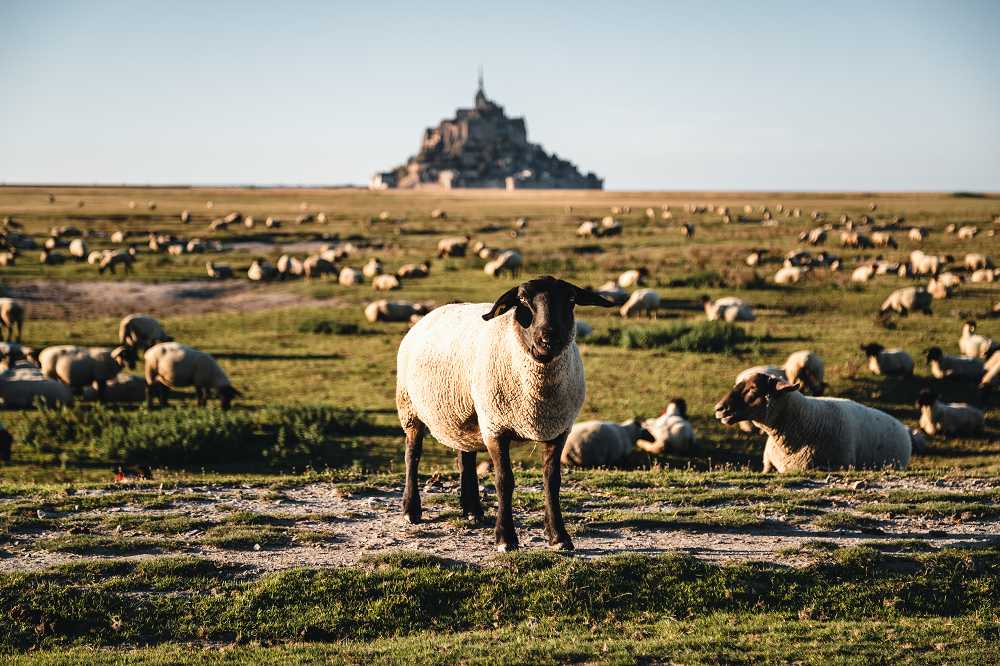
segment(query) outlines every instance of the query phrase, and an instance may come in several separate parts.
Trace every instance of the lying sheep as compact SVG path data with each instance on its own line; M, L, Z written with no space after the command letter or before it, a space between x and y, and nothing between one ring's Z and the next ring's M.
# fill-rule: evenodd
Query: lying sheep
M904 287L891 292L880 308L880 313L885 314L891 311L896 312L903 316L907 316L910 312L919 311L927 315L933 314L931 308L933 297L924 287Z
M976 322L972 320L968 320L963 325L961 336L959 340L959 348L963 356L983 358L981 359L985 359L989 357L1000 348L1000 344L990 338L975 333L976 327Z
M983 359L967 356L948 355L944 354L940 347L930 347L927 353L926 359L931 371L932 376L938 379L949 379L958 381L979 382L985 373L984 363Z
M365 277L370 279L382 274L383 272L383 266L381 261L376 257L371 257L362 268L362 273Z
M791 266L789 267L783 267L776 272L773 279L775 284L794 284L800 282L805 276L809 269L805 267L799 267Z
M58 380L69 386L75 391L81 391L85 386L95 385L99 399L103 400L104 390L106 382L117 376L124 366L129 363L130 350L123 346L113 348L88 348L71 345L58 345L45 348L39 354L40 370L46 378Z
M946 438L951 437L974 436L980 434L984 427L985 415L983 411L965 403L945 403L940 401L937 395L928 389L922 389L916 403L920 411L919 425L923 432L932 437L940 436Z
M636 442L639 447L650 454L659 455L665 452L686 454L695 446L696 438L692 425L688 420L686 400L679 398L675 398L670 402L662 415L655 419L649 419L643 422L643 427L652 437L652 444L641 440Z
M714 301L706 294L702 299L703 308L709 321L719 320L728 322L743 321L755 321L755 315L751 306L737 297L723 297Z
M798 238L800 242L805 242L811 245L817 246L826 242L828 230L824 227L815 227L815 228L802 232Z
M270 281L276 277L277 272L274 266L268 261L264 259L255 259L252 263L247 272L248 279L255 282Z
M885 248L887 247L898 248L898 244L890 232L880 231L878 232L873 232L871 236L871 242L877 247Z
M143 377L126 373L122 373L106 382L102 402L116 404L140 403L145 399L146 391L146 385ZM89 401L102 400L100 393L92 386L83 388L83 399Z
M764 263L767 250L765 249L758 249L751 252L745 259L746 266L755 267Z
M621 235L623 231L623 225L612 217L607 216L602 219L600 229L600 236L604 236L608 237Z
M349 267L341 268L338 278L339 285L348 286L363 284L364 280L363 274L357 270Z
M969 240L974 239L979 232L979 227L972 225L961 226L957 231L957 238L961 240Z
M822 396L827 386L824 380L825 374L825 365L820 356L810 350L798 350L788 356L782 368L788 383L797 384L802 388L807 389L813 396Z
M886 349L878 343L862 344L860 348L865 354L868 360L868 367L874 374L879 375L898 377L908 377L913 375L914 369L914 361L908 353L899 349Z
M493 464L498 501L495 541L499 551L517 549L511 504L514 482L509 450L511 443L529 440L545 443L543 477L546 534L551 547L573 549L572 541L564 527L559 506L560 464L562 450L586 395L583 365L575 342L574 306L612 306L598 295L548 276L525 282L503 293L494 304L454 304L437 308L414 325L401 342L398 353L396 400L398 414L406 436L406 475L403 510L410 522L421 521L417 474L424 434L428 429L438 441L460 452L462 512L476 520L482 517L475 458L477 451L488 450Z
M208 277L215 280L230 279L234 276L233 270L229 265L219 264L209 260L206 264L206 272Z
M576 228L576 235L580 237L599 237L603 234L600 225L593 221L584 221Z
M303 262L296 257L286 254L282 254L279 258L276 265L277 274L279 279L283 280L302 276L304 272Z
M990 269L994 268L994 263L991 257L980 253L970 253L965 256L964 263L966 269L971 272L981 269Z
M970 281L976 283L991 283L997 280L998 273L997 269L980 269L973 272L970 277Z
M6 409L30 409L40 403L48 407L68 406L74 402L71 387L59 381L47 378L40 369L32 366L17 366L0 372L0 401Z
M648 275L648 270L644 268L627 270L621 273L617 279L618 286L624 289L634 288L632 287L640 286Z
M86 242L81 238L74 238L69 245L69 252L70 256L80 261L85 260L88 254L88 248Z
M655 291L651 289L639 289L632 293L627 301L620 308L620 314L622 318L629 318L643 314L651 318L656 318L661 301L659 294Z
M595 420L576 423L571 429L562 452L561 461L563 465L587 468L602 467L612 467L623 464L634 450L639 440L652 440L652 435L645 430L637 418L619 424L611 422Z
M366 319L370 322L408 322L413 315L424 315L429 311L426 305L404 301L392 301L381 299L369 303L365 308L364 312Z
M161 406L166 406L168 402L168 390L193 386L196 393L198 406L206 406L211 393L215 392L219 399L221 408L225 410L229 409L234 398L242 394L232 386L228 377L212 356L195 348L175 342L162 342L149 348L144 354L147 409L152 408L154 399L158 397Z
M144 351L157 343L173 341L172 337L168 335L162 325L152 316L141 314L129 314L120 321L118 338L120 345L140 351Z
M401 279L408 279L428 277L430 269L430 261L419 264L406 264L400 267L395 275Z
M764 374L756 374L737 385L715 406L715 415L725 426L741 421L750 421L768 435L763 457L764 472L792 472L816 469L880 468L888 467L905 468L909 463L912 448L909 430L891 415L846 399L803 396L794 385Z
M437 247L437 255L439 258L450 257L465 257L470 240L470 236L460 236L458 237L448 237L440 240Z
M26 314L25 307L21 302L11 298L0 298L0 331L4 331L4 340L8 342L15 340L19 343L22 338L24 321ZM16 326L17 332L15 337L14 331Z
M624 304L629 298L629 293L623 289L614 281L609 281L594 290L604 298L617 306Z
M329 261L317 255L311 255L303 261L303 274L308 279L318 278L336 274L340 275L337 267Z
M519 274L523 263L523 258L521 254L514 250L509 250L503 252L483 267L486 274L496 278L500 277L505 272L516 278Z
M377 275L373 278L372 283L373 288L377 291L388 291L400 289L401 284L398 278L393 275L383 274L381 275Z

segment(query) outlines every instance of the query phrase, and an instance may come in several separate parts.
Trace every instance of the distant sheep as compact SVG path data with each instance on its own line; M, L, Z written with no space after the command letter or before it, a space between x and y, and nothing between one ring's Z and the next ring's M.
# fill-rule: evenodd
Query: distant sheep
M652 435L645 430L637 418L620 424L597 420L580 422L573 425L562 452L561 461L564 465L586 468L603 467L613 467L624 463L635 448L636 443L641 439L652 439Z
M979 232L978 227L973 225L967 225L959 228L956 233L958 240L969 240L974 239Z
M963 324L961 336L959 340L959 349L964 356L981 358L985 359L989 357L1000 348L1000 344L990 338L975 333L976 329L976 321L970 320Z
M364 277L361 271L349 267L341 268L338 278L339 285L350 286L361 284L364 282Z
M400 289L401 284L398 278L393 275L383 274L381 275L376 275L372 280L372 286L377 291L388 291Z
M206 264L206 272L209 278L215 280L232 279L234 275L233 270L229 265L219 264L209 260Z
M932 374L936 379L947 379L979 383L985 372L984 363L981 358L967 356L949 355L944 354L940 347L932 347L928 350L926 358Z
M461 257L465 256L470 240L470 236L462 236L458 237L450 237L441 239L438 244L437 249L437 255L439 258L448 257Z
M273 265L268 261L264 259L255 259L252 263L248 270L247 275L251 281L260 282L273 280L277 275L277 271Z
M783 267L776 272L773 279L776 284L794 284L800 282L805 276L809 269L805 267L796 267Z
M624 289L628 289L641 285L644 280L648 275L648 270L644 268L627 270L621 273L617 279L618 286Z
M628 300L620 307L620 314L622 318L629 318L643 314L649 317L655 317L660 306L661 300L659 294L655 291L651 289L639 289L632 293Z
M383 272L383 266L381 261L376 257L371 257L362 268L362 273L365 277L370 279L382 274Z
M875 343L862 344L860 348L865 354L868 360L868 367L874 374L879 375L898 377L908 377L913 375L914 369L914 361L908 353L899 349L885 349L881 344Z
M303 276L304 270L302 261L292 255L284 254L277 260L276 268L279 279L285 279L299 277Z
M708 320L713 321L717 320L729 322L744 321L755 321L755 315L751 306L738 297L725 297L713 300L707 295L702 297L702 304Z
M484 270L487 274L493 277L499 277L505 272L516 278L519 274L523 263L523 258L521 254L514 250L509 250L502 253L493 260L489 262L485 265Z
M918 243L922 243L928 236L928 230L922 227L912 227L908 233L908 237L910 241Z
M405 279L421 278L429 276L430 266L430 261L419 264L406 264L400 267L396 274L398 278Z
M880 309L881 313L895 312L906 317L910 312L918 311L928 315L933 314L931 307L933 300L932 296L924 287L906 287L892 291L882 304Z
M425 305L406 301L393 301L381 299L369 303L364 310L365 318L370 322L408 322L413 315L425 315L429 310Z
M26 317L26 310L24 305L20 301L10 298L0 298L0 328L4 333L4 340L20 342L22 338L24 322ZM17 328L16 337L14 332Z
M214 392L219 399L221 408L225 410L229 409L234 398L242 394L233 387L227 375L212 356L195 348L175 342L164 342L155 345L146 351L144 356L147 407L152 409L154 400L158 398L161 406L167 406L168 390L186 387L195 387L198 406L206 406L210 395Z
M98 396L102 399L106 382L115 377L127 363L129 350L122 346L113 349L107 348L88 348L71 345L57 345L43 349L38 356L42 374L51 379L59 380L73 389L81 391L84 387L93 385L97 387Z
M991 257L980 253L970 253L965 256L964 262L965 268L969 271L975 271L981 269L990 269L994 268L994 263Z
M104 254L101 259L98 265L98 270L102 275L106 270L115 275L118 266L121 266L126 274L131 274L132 268L135 258L131 253L119 250L115 250Z
M643 441L637 441L637 445L645 451L654 455L659 455L665 452L680 454L689 453L696 443L696 436L693 428L688 419L686 401L681 398L675 398L670 402L662 415L655 419L648 419L642 423L644 429L649 432L652 437L652 443L648 444Z
M303 274L308 279L318 278L331 275L340 274L336 266L331 262L317 255L311 255L303 261Z
M877 247L885 248L889 247L894 248L898 248L898 245L891 233L882 231L877 232L872 232L871 239L872 243Z
M918 397L917 405L920 410L919 424L924 433L932 437L952 437L975 436L981 434L984 427L985 415L983 411L965 403L947 403L941 402L936 394L927 389L923 389Z

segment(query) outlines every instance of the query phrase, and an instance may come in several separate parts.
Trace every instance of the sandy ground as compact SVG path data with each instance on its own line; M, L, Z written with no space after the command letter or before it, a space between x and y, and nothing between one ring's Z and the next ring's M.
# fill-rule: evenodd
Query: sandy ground
M264 285L241 281L212 282L207 280L155 283L126 280L120 281L87 281L29 280L11 284L7 288L8 295L28 302L31 319L50 319L73 320L98 316L122 316L137 312L160 316L176 314L197 314L209 312L242 312L288 306L330 304L334 301L322 301L288 291L281 285Z
M476 526L457 521L454 506L434 500L458 492L452 483L423 488L424 523L412 526L401 517L401 488L385 488L359 495L347 495L330 483L317 483L284 491L279 498L265 489L202 486L144 493L161 493L173 503L171 509L155 511L133 506L74 513L70 516L51 516L52 529L14 535L0 552L0 572L33 570L102 554L79 555L44 551L31 546L37 540L67 534L60 519L106 518L117 513L145 513L150 516L182 515L216 522L235 510L296 517L296 530L319 530L329 537L318 543L295 541L288 547L253 550L225 550L199 544L200 531L166 538L174 543L168 551L129 556L137 559L181 553L245 566L252 571L263 572L298 567L321 567L354 563L366 555L401 550L417 551L460 562L489 565L496 562L490 509L487 524ZM782 552L818 539L846 547L874 542L924 542L931 546L978 546L1000 543L1000 522L909 517L881 520L876 530L830 530L811 524L795 524L782 515L763 515L764 527L678 529L586 528L586 508L566 517L576 545L575 556L589 558L622 553L687 553L711 561L768 561L794 565L808 562L810 555ZM996 489L1000 481L964 478L946 483L900 478L869 483L868 490L916 489L942 492ZM546 549L541 528L519 526L519 538L523 549ZM646 511L669 512L673 506L652 504L641 509ZM845 511L845 506L834 506L831 511ZM121 536L139 535L124 529ZM81 491L81 495L110 491ZM600 507L600 497L589 504ZM522 489L541 490L524 485Z

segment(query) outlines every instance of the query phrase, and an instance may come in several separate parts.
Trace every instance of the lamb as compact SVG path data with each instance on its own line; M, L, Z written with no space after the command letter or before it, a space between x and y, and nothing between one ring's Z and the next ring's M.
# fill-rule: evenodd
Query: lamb
M959 340L959 348L963 356L987 359L1000 348L1000 344L989 338L975 333L976 327L976 322L972 320L968 320L963 325L961 336Z
M479 520L482 516L475 459L477 450L490 452L499 499L494 541L501 552L518 548L511 506L514 483L509 450L512 442L531 440L544 443L543 485L545 500L545 526L549 544L560 549L572 550L573 544L564 526L559 505L560 455L586 395L582 361L574 339L575 329L573 311L575 305L612 307L611 303L594 293L546 275L514 287L500 296L494 304L453 304L436 309L415 324L400 344L397 361L396 405L406 436L406 476L403 509L410 522L419 522L422 516L416 478L425 430L429 430L439 442L460 452L462 513Z
M776 272L773 279L776 284L794 284L799 282L804 278L808 271L807 267L793 267L783 267Z
M106 383L102 402L115 404L134 403L140 403L145 399L146 385L143 377L126 373L121 373ZM100 400L101 397L95 387L90 386L83 388L83 399L89 401Z
M392 301L381 299L369 303L365 308L364 312L366 319L370 322L409 322L413 315L425 315L429 310L426 305L402 301Z
M8 342L15 340L19 343L22 338L24 321L26 315L26 311L24 306L21 302L11 298L0 298L0 330L5 332L4 339ZM16 337L14 332L15 326L17 330Z
M428 277L431 263L428 261L420 264L406 264L400 267L395 275L401 279Z
M276 269L271 263L264 259L255 259L252 263L247 272L248 279L252 281L268 281L272 280L276 277L277 273Z
M604 467L612 467L623 464L634 450L640 439L652 440L652 435L644 429L639 419L633 419L619 424L611 422L595 420L580 422L573 425L561 454L561 463L565 465L585 468Z
M908 465L912 449L910 433L904 425L888 414L846 399L803 396L796 386L765 374L756 374L737 385L715 406L715 416L725 425L748 420L768 435L763 457L763 472L794 472L815 469L882 468L889 466L901 469Z
M648 270L644 268L632 269L622 272L617 279L618 286L624 289L640 286L648 275Z
M195 348L175 342L161 342L149 348L144 354L147 408L152 409L154 398L158 397L161 406L167 406L169 390L191 386L195 388L198 406L205 406L213 390L217 395L222 409L227 411L231 406L232 400L243 394L233 387L228 377L212 356Z
M661 299L658 293L651 289L639 289L632 293L628 300L621 306L619 311L622 318L629 318L644 313L649 317L655 317L660 306Z
M140 351L144 351L157 343L173 341L172 337L168 335L162 325L154 318L148 315L140 314L129 314L120 321L118 338L120 345Z
M917 404L920 411L919 425L923 432L932 437L938 436L949 437L975 436L981 433L984 427L985 415L983 411L965 403L945 403L940 401L935 393L927 389L922 389L918 397Z
M6 409L31 409L39 402L49 407L67 406L73 404L73 396L71 388L62 382L45 377L39 368L26 366L17 366L0 372L0 401Z
M883 231L873 232L871 236L871 241L875 246L884 248L887 247L898 248L898 244L893 237L891 233Z
M706 295L701 298L708 321L714 321L719 320L728 322L743 321L755 321L755 316L752 307L737 297L724 297L712 301L710 297Z
M450 257L461 257L465 256L470 240L470 236L459 236L457 237L448 237L440 240L437 247L437 255L439 258Z
M303 275L304 269L302 261L295 257L287 254L282 254L278 260L276 266L278 277L282 280L290 278L299 277Z
M365 277L370 279L382 274L383 272L383 266L381 261L376 257L371 257L362 268L362 273Z
M74 238L69 245L69 255L79 261L85 260L88 254L88 248L86 242L81 238Z
M860 347L868 359L868 366L872 373L879 375L898 377L908 377L913 375L914 369L914 361L908 353L899 349L886 349L878 343L867 343Z
M894 291L886 298L880 309L880 313L884 314L894 311L906 317L911 311L920 311L927 315L932 315L931 305L933 301L932 295L923 287L905 287Z
M57 345L43 349L38 356L42 374L49 379L58 380L69 386L75 391L81 391L85 386L96 385L98 397L103 400L105 385L107 381L115 377L126 364L134 365L131 349L121 346L112 349L96 347L88 348L71 345Z
M617 306L624 304L629 299L629 293L622 288L614 281L609 281L594 290L604 298Z
M373 288L377 291L391 291L401 288L401 284L398 278L393 275L384 274L382 275L377 275L373 278L372 283Z
M230 279L234 276L233 270L230 266L216 263L212 261L208 261L206 264L206 272L208 277L215 280Z
M965 356L948 355L944 354L940 347L932 347L928 350L926 358L932 374L936 379L949 379L961 381L979 382L985 373L984 361L980 358Z
M341 268L338 278L339 285L350 286L364 283L364 275L359 271L349 267Z
M668 405L664 413L656 419L649 419L643 422L643 428L651 434L653 442L650 444L640 440L635 443L645 451L654 455L659 455L666 451L677 453L688 453L696 443L696 436L692 426L688 420L686 400L679 398L674 398Z
M303 261L303 273L307 279L317 278L329 275L339 274L337 267L329 261L317 255L311 255Z
M499 278L505 271L515 278L519 275L523 262L523 258L521 254L514 250L507 250L485 265L484 272L492 277Z
M971 272L981 269L990 269L994 268L994 263L991 257L980 253L970 253L965 256L964 263L967 270Z

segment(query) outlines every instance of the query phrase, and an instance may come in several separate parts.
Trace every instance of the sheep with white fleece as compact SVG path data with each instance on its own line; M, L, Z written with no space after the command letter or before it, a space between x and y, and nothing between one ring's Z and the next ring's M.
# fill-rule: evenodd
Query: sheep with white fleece
M622 318L629 318L645 313L647 317L655 317L660 306L661 300L659 294L655 291L651 289L638 289L630 295L629 299L620 307L620 314Z
M133 351L126 347L120 346L113 349L96 347L92 348L80 347L72 345L57 345L44 348L38 355L40 368L44 377L61 381L75 390L82 391L84 387L96 385L99 399L103 399L105 384L119 373L126 364L135 365L128 360Z
M907 377L913 375L914 367L914 362L909 353L899 349L887 349L879 343L870 343L859 346L868 359L868 368L877 375Z
M210 395L213 391L218 395L221 408L225 410L230 408L232 400L241 394L232 385L227 375L212 356L207 353L189 346L174 342L163 342L150 347L144 354L147 408L152 408L154 397L158 396L161 406L166 406L169 389L194 386L199 406L206 406Z
M386 299L379 299L368 304L365 308L364 312L367 322L408 322L413 315L425 315L429 310L426 305L404 301L390 301Z
M936 394L927 389L923 389L918 396L917 405L921 412L919 424L924 433L932 437L938 436L947 437L973 436L981 433L984 427L985 415L983 411L966 403L947 403L941 402Z
M119 344L124 346L133 348L139 351L143 351L160 342L168 342L174 339L166 333L162 325L152 316L141 314L130 314L121 320L119 326Z
M755 315L751 306L738 297L723 297L714 301L706 295L701 298L708 321L720 320L728 322L743 321L755 321Z
M48 378L36 367L19 365L0 372L0 401L6 409L31 409L39 402L51 407L73 404L72 388L60 381Z
M928 315L933 314L931 308L933 297L924 287L905 287L893 291L884 301L879 312L883 314L893 311L905 316L911 312L918 311Z
M716 416L725 426L749 419L768 436L763 458L764 472L790 472L817 469L874 468L892 467L905 468L909 463L912 447L910 433L898 420L885 413L846 399L803 396L796 386L764 374L756 374L737 385L715 406Z
M624 463L641 439L651 440L652 435L644 429L639 419L633 419L619 424L607 421L593 420L581 422L574 424L567 438L561 457L562 465L587 468L602 467L612 467Z
M961 336L959 340L959 348L962 355L970 357L976 357L985 359L991 356L996 350L1000 349L1000 344L988 337L976 333L976 322L973 320L968 320L963 325Z
M695 444L696 437L693 427L688 420L686 400L679 398L675 398L670 402L662 415L655 419L648 419L642 424L644 429L652 435L652 444L641 440L635 443L646 452L657 455L667 451L675 453L688 453Z

